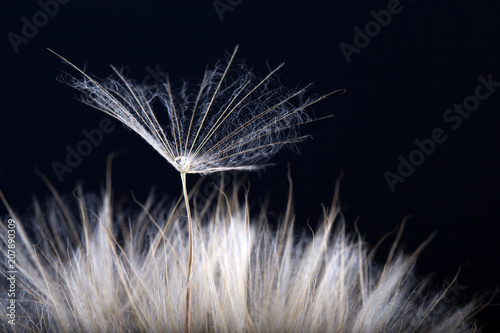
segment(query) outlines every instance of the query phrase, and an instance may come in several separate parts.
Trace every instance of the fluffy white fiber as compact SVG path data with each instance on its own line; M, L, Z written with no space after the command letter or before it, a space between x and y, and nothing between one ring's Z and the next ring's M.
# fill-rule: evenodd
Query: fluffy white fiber
M308 136L300 136L297 130L298 126L314 120L305 110L309 106L338 91L316 98L305 99L303 95L308 87L296 90L286 89L277 81L276 73L283 65L278 66L262 79L256 75L242 62L235 59L237 46L231 56L218 62L211 68L206 70L202 79L195 83L184 82L178 87L172 87L168 77L152 86L145 85L125 77L121 71L111 66L115 74L103 80L92 77L65 59L61 58L80 73L78 79L68 74L60 79L65 83L82 92L81 100L92 107L98 109L119 120L142 137L181 173L209 173L236 169L251 170L259 167L284 146L301 141Z
M413 277L412 268L422 247L409 256L404 256L393 248L385 265L374 263L366 245L356 236L346 234L342 215L334 202L325 212L317 230L299 238L293 236L294 217L291 200L276 232L268 226L265 211L255 217L249 216L247 202L239 200L237 186L230 190L221 189L202 205L193 210L193 219L197 221L194 236L194 255L191 285L192 297L191 331L197 332L477 332L469 318L474 310L472 305L457 309L442 301L447 290L434 294L426 292L426 283ZM54 199L44 207L35 202L35 215L23 222L11 212L17 221L18 314L15 327L7 323L7 316L1 315L2 331L31 332L181 332L184 328L187 263L189 250L185 206L162 202L154 204L152 198L143 205L137 204L137 214L126 214L114 210L109 185L101 200L83 195L80 187L72 201L66 203L54 191ZM2 230L1 247L5 248L7 232ZM3 289L1 297L4 312L7 298ZM24 225L35 227L30 238Z

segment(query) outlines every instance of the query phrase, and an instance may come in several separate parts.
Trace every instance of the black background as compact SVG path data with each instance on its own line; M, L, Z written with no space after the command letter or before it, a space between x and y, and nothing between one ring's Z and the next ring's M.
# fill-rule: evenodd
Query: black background
M75 91L55 81L56 77L69 68L45 49L51 48L79 66L88 65L88 71L102 78L112 73L109 64L128 65L128 77L143 81L155 67L168 74L172 82L202 76L204 69L239 44L238 56L262 75L282 62L287 62L280 75L281 83L292 88L315 82L310 94L322 94L341 88L348 89L344 95L330 97L311 108L318 117L334 113L334 118L310 125L304 130L315 135L301 147L301 155L283 151L271 161L277 164L260 173L249 175L251 201L256 209L270 193L270 215L277 215L284 210L288 187L286 176L288 162L291 167L299 229L307 230L306 221L314 226L321 213L321 203L328 205L333 197L335 180L344 172L340 191L342 207L351 231L357 217L360 230L369 243L374 244L409 215L401 246L411 252L434 231L439 232L420 257L417 267L418 276L433 274L432 288L441 288L452 280L460 266L458 302L466 302L476 295L493 290L499 285L500 183L500 87L479 105L478 109L455 130L442 120L444 112L475 93L479 75L500 83L499 8L497 1L445 1L401 0L399 14L392 15L390 23L371 38L370 43L347 61L338 44L344 42L353 45L356 26L362 29L374 18L369 12L386 9L390 1L218 1L231 7L219 16L212 1L72 1L60 5L57 13L41 24L37 32L15 51L8 38L8 33L22 35L23 17L32 22L42 7L36 2L1 2L2 41L1 48L0 187L11 205L19 212L28 212L33 195L43 198L49 195L49 190L35 173L35 168L47 175L59 192L69 194L79 181L88 192L98 192L105 179L106 158L110 152L119 151L113 167L113 187L119 199L132 191L143 201L153 186L158 194L177 198L180 194L180 180L176 171L139 137L113 120L115 127L74 170L59 182L51 166L54 161L64 163L67 145L74 148L84 137L81 130L94 130L105 115L75 101ZM399 154L406 158L417 148L414 141L428 139L435 128L443 128L448 138L402 183L397 183L392 193L384 177L386 171L397 173ZM478 317L486 332L500 331L497 305L482 311ZM377 258L382 261L390 241ZM200 177L195 175L188 178L191 185Z

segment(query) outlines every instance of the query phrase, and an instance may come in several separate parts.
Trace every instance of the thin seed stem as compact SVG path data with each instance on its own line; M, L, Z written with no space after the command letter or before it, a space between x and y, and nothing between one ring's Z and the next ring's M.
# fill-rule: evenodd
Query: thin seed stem
M185 333L189 333L191 330L191 282L192 274L193 252L193 239L192 224L192 220L186 183L186 173L182 172L180 173L182 182L183 192L188 219L188 225L189 247L189 255L188 262L187 279L186 302L186 309L184 331Z

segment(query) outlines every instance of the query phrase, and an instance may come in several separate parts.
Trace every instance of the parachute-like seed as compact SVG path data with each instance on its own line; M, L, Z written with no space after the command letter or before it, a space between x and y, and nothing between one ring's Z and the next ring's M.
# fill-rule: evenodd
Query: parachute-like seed
M275 74L283 65L278 66L265 77L261 79L254 75L243 63L235 64L236 47L229 60L217 63L213 69L205 71L203 79L193 87L185 82L175 94L167 76L162 84L150 87L125 78L124 74L111 65L115 75L102 81L93 78L59 55L65 61L83 76L79 79L69 75L61 80L83 92L83 102L116 118L136 132L152 146L175 168L180 172L188 217L189 251L187 277L185 333L190 333L191 313L191 281L193 258L193 237L191 213L186 186L186 173L205 174L230 170L252 170L260 167L279 150L285 145L302 141L307 136L298 136L297 127L313 120L304 109L329 95L303 101L302 97L307 87L294 91L287 91L279 84L275 84ZM162 124L158 116L153 110L153 105L156 101L160 103L166 116L166 123Z
M228 60L219 62L211 69L206 70L201 81L196 84L184 83L174 91L167 77L161 84L149 86L127 79L121 71L112 66L114 75L104 80L95 79L63 58L69 64L81 73L81 79L67 75L61 80L84 93L81 101L119 120L136 132L152 146L175 168L182 173L197 173L204 174L235 169L250 170L257 168L267 161L284 146L301 141L307 137L299 135L296 127L314 120L304 109L327 96L304 99L304 93L309 86L296 90L286 90L277 82L276 73L283 65L278 66L262 79L257 76L241 62L235 60L236 48ZM161 107L161 110L154 110L153 105Z

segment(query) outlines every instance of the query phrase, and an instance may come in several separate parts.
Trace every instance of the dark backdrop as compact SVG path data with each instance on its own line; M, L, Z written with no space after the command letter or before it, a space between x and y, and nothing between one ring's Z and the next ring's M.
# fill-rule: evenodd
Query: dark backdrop
M299 228L307 230L306 221L314 225L321 214L321 203L329 204L333 195L335 180L343 173L340 192L342 207L351 231L358 217L360 230L369 243L374 244L410 214L401 246L411 252L434 231L439 232L418 260L418 276L434 274L432 287L441 288L451 281L461 266L455 300L464 302L481 293L494 290L499 283L500 183L500 125L499 6L497 1L422 1L266 1L232 0L208 1L43 1L1 3L2 42L1 47L0 188L17 211L27 212L33 195L43 198L49 195L49 190L35 173L35 168L47 175L59 192L69 194L79 181L87 191L98 192L105 179L106 158L110 152L120 151L113 168L113 187L119 197L128 195L131 190L143 201L154 185L158 194L176 198L181 194L178 174L152 149L136 135L113 120L114 129L70 172L58 179L51 165L55 161L64 163L67 146L75 148L85 137L82 131L96 129L105 115L76 102L75 92L55 80L67 67L45 49L52 48L79 66L87 65L90 72L100 77L110 74L109 64L127 65L129 76L138 80L154 81L153 72L169 73L172 81L201 76L205 67L240 45L238 56L260 73L266 74L268 67L287 62L280 76L283 85L295 87L315 82L310 94L321 94L341 88L348 89L344 95L331 97L315 105L311 110L318 116L334 114L334 118L310 125L305 130L315 135L301 147L301 154L282 152L272 160L276 165L258 174L249 174L251 203L257 208L270 193L270 212L277 215L284 210L288 186L286 176L288 162L291 167ZM499 330L498 307L489 307L480 314L480 324L489 324L489 331ZM387 252L387 245L378 259L382 261ZM190 176L189 182L193 185L198 176Z

